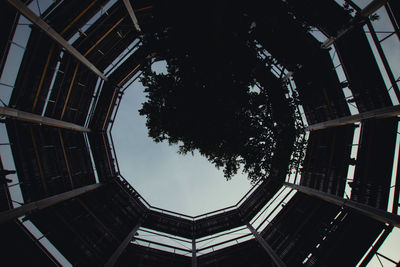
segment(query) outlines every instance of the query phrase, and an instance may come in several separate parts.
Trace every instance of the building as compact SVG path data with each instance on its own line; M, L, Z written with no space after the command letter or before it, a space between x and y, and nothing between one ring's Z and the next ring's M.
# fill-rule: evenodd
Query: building
M393 73L390 63L375 32L370 17L378 10L387 12L394 31L387 36L399 42L400 6L398 1L373 1L362 9L351 1L346 1L355 12L350 12L333 0L270 1L268 16L261 7L255 6L249 12L256 22L256 39L280 64L271 64L271 71L265 78L279 86L283 77L296 87L309 131L304 163L296 178L280 171L272 174L270 179L261 182L235 206L195 217L164 210L149 205L119 173L113 145L108 133L116 116L122 93L140 74L142 64L151 59L151 52L140 42L141 35L160 13L173 16L179 3L169 5L162 1L128 1L84 0L54 1L39 17L25 5L35 5L34 1L9 0L0 2L2 18L1 72L7 68L8 55L21 13L33 23L7 107L1 107L19 183L15 186L6 180L7 168L1 168L1 261L16 265L61 265L52 250L47 248L24 223L29 222L73 265L162 266L342 266L367 265L394 227L400 226L398 214L400 175L391 176L397 160L395 154L399 108L397 99L400 95L397 73ZM330 38L321 45L315 36L296 23L297 17ZM14 206L9 189L19 185L24 200L21 207ZM351 158L355 135L359 135L356 160ZM373 52L363 26L368 28L377 50ZM246 234L230 239L229 234L246 230ZM354 164L354 176L348 181L348 169ZM282 157L288 160L291 152L281 148ZM147 232L159 237L150 241L142 233ZM336 54L341 66L334 65L332 53ZM379 67L375 58L377 53L383 67ZM203 245L211 240L217 240L212 246ZM260 221L258 215L266 213L266 218ZM343 77L337 73L338 66L343 70ZM284 194L292 196L285 202ZM356 104L356 112L350 108Z

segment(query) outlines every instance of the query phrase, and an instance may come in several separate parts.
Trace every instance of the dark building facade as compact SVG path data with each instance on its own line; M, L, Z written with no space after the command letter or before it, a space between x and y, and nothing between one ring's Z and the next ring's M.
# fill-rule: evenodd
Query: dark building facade
M27 8L31 1L8 0L0 2L1 18L1 72L5 69L7 56L21 15L33 22L9 102L1 111L8 136L23 201L20 208L13 207L6 167L2 166L0 198L1 218L1 261L7 265L60 266L56 256L34 236L24 222L31 222L72 265L85 266L298 266L366 266L394 227L400 227L398 212L400 176L392 177L395 154L399 109L390 93L399 98L398 80L381 50L381 40L377 40L369 17L379 8L388 13L394 29L391 37L399 41L400 1L373 1L362 9L349 0L349 7L342 7L334 0L272 1L265 8L257 3L247 3L249 15L253 17L256 24L254 34L260 46L278 61L260 75L270 84L280 87L283 79L289 92L296 89L307 130L307 145L302 166L297 166L296 179L286 173L287 166L276 160L271 177L258 183L245 197L232 207L195 217L159 209L148 204L120 173L110 133L124 91L140 76L142 65L153 58L150 50L141 42L142 34L151 31L159 13L173 16L181 2L168 3L161 1L56 0L36 18ZM334 44L322 43L311 33L288 18L288 14L329 37ZM363 26L371 32L383 67L379 67ZM283 143L276 155L288 161L292 152ZM333 48L345 77L339 77L332 56ZM359 136L356 161L351 155L355 133ZM348 169L354 164L354 176L348 181ZM381 73L382 69L390 84L390 91ZM244 234L234 238L228 237L236 231ZM351 111L351 105L357 105L357 114ZM222 11L208 2L211 10ZM352 97L345 95L343 88L347 88ZM148 239L144 233L152 234L156 238ZM210 240L216 240L210 245L203 245ZM394 194L389 193L394 182Z

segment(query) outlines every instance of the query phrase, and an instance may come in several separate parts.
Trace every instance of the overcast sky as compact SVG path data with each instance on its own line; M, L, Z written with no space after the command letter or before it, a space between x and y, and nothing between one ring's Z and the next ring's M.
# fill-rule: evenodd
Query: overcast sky
M199 215L203 213L222 208L235 204L251 187L246 175L239 173L229 181L224 178L222 170L218 170L204 157L196 153L192 156L191 154L181 155L177 153L178 145L169 146L167 142L155 143L148 135L148 131L145 124L147 117L139 115L138 111L145 100L144 88L140 82L135 82L126 90L121 103L112 132L113 138L122 175L126 178L151 205L190 215ZM165 64L160 62L155 69L159 71L165 69Z

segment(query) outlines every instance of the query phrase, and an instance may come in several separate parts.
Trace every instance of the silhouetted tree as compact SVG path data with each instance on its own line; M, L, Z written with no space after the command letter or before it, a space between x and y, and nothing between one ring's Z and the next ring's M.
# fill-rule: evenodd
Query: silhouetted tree
M278 116L273 115L271 100L272 90L266 90L262 84L256 85L259 67L265 68L265 59L258 56L256 43L252 35L254 24L247 15L228 3L227 7L215 5L214 9L205 10L206 5L192 8L193 12L186 11L180 18L178 13L161 12L155 25L164 25L164 27L148 30L149 34L144 36L143 41L157 59L167 60L167 74L157 74L151 70L150 64L145 67L142 80L148 100L143 105L140 114L147 116L146 124L149 130L149 134L156 142L167 141L171 144L178 144L180 153L184 154L197 150L218 168L223 168L225 178L230 179L241 166L252 182L267 177L271 170L271 163L279 133L288 122L282 123ZM172 11L174 7L164 6ZM216 17L214 13L224 15ZM169 14L166 19L162 14ZM282 90L279 86L274 90Z

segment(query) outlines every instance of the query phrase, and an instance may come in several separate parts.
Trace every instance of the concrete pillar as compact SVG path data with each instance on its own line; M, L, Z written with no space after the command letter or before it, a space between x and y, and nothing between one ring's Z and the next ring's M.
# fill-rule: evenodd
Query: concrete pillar
M255 238L268 254L271 258L277 267L283 267L287 266L285 264L276 253L268 244L260 234L254 228L250 223L246 223L247 227L254 236Z
M369 119L378 119L383 118L394 117L400 115L400 105L395 105L397 106L392 106L374 110L365 112L359 114L343 117L336 119L323 122L314 124L307 127L306 130L311 131L323 129L333 127L351 124L364 120Z
M93 184L78 188L56 195L40 200L25 204L19 207L10 210L4 211L0 213L0 224L17 218L22 216L54 205L61 202L78 196L97 189L104 184Z
M42 124L59 128L62 128L75 131L84 132L90 132L90 129L81 126L76 124L63 121L47 117L46 117L31 113L22 111L15 109L7 107L0 107L0 115L8 117L17 119L18 120L26 121L39 124Z
M197 262L196 247L196 241L194 237L192 240L192 251L191 266L193 267L197 267Z
M49 25L45 22L32 11L22 2L19 0L7 0L10 4L14 6L19 12L29 20L40 28L52 39L56 42L62 47L90 70L102 79L107 81L107 79L100 70L99 70L76 49L71 45L59 34Z
M356 17L361 18L367 18L374 13L388 2L388 0L373 0L363 9L359 11ZM346 33L351 30L355 27L355 23L353 21L348 27L338 31L337 35L331 37L324 42L321 46L321 48L327 49L328 48L338 39Z
M132 20L137 31L140 32L141 30L139 26L138 21L136 17L130 2L130 0L123 0L125 6Z
M141 222L140 220L139 223L135 225L132 230L125 238L119 246L114 252L108 260L104 266L109 267L114 266L114 265L117 261L119 257L129 244L136 233L139 229Z
M360 203L353 201L349 199L346 199L320 191L303 186L296 185L284 182L284 185L294 189L310 196L319 198L330 203L334 204L338 206L343 206L351 209L371 218L400 228L400 216L395 214Z
M139 223L135 225L135 226L132 230L126 237L119 246L114 252L105 265L107 267L109 267L114 266L119 257L126 248L133 238L138 230L141 224L141 221L139 221Z

